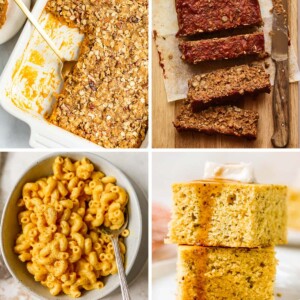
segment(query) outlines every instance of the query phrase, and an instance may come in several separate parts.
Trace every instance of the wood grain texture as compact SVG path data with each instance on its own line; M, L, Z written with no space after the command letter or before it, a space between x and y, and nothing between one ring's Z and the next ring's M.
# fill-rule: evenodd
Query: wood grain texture
M288 83L285 79L287 78L288 74L288 60L275 62L276 68L275 78L275 82L273 90L273 112L274 130L274 134L272 137L272 143L274 147L278 148L282 148L287 146L289 142L289 100L289 88Z
M153 112L152 117L153 131L153 148L273 148L271 140L274 131L272 111L272 93L269 95L260 95L254 99L247 98L238 104L239 107L248 109L258 111L260 116L257 140L253 141L224 136L208 136L200 133L186 132L178 133L174 128L172 123L179 112L181 105L180 100L172 103L167 102L164 86L162 72L159 66L159 60L154 41L153 44L153 63L152 67L153 85L153 92L152 103ZM289 148L299 148L299 143L298 133L299 127L299 106L298 83L292 83L290 87L290 137ZM298 26L297 22L298 12L298 4L296 0L289 4L289 19L291 42L297 54L298 52Z

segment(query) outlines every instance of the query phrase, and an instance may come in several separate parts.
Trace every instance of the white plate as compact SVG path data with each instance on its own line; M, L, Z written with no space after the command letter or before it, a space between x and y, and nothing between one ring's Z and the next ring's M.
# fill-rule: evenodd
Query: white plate
M289 229L288 232L288 244L291 245L295 245L300 247L300 231L292 230L294 229Z
M276 250L276 256L279 261L279 265L277 267L277 272L275 293L275 300L300 300L300 248L277 247ZM152 269L152 299L155 300L176 300L176 259L171 260L165 261L153 264ZM279 293L281 297L276 296Z

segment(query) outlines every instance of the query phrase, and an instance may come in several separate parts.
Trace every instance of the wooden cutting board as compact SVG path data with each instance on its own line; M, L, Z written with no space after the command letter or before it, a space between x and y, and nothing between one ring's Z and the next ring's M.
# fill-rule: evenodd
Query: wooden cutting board
M152 62L153 60L152 68L153 74L152 83L152 124L153 148L272 148L271 139L273 132L272 101L272 94L268 95L261 95L255 100L247 98L236 106L243 108L258 111L260 116L257 141L248 141L244 139L239 139L235 137L221 136L208 136L203 134L191 132L186 132L178 133L175 129L172 123L179 112L181 101L171 102L167 102L163 79L162 71L159 65L159 60L155 44L153 41ZM298 83L294 83L290 85L290 139L289 148L299 148L299 104ZM298 13L298 5L297 1L289 1L289 18L291 42L297 54L298 52L298 27L297 23Z

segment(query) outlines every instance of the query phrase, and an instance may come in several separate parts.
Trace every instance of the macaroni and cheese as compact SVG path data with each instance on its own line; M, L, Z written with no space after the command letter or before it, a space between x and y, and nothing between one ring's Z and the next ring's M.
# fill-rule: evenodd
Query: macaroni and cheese
M101 279L105 276L117 273L114 251L110 237L98 229L101 224L113 230L121 228L124 223L124 213L128 200L128 195L126 190L116 184L116 178L106 175L100 171L96 171L94 165L86 158L73 162L70 158L56 157L53 166L53 175L46 178L41 178L34 182L26 183L23 188L22 195L18 205L25 209L17 216L23 231L18 235L14 249L21 261L26 263L28 271L33 275L35 280L47 287L52 295L57 295L62 292L73 297L80 297L82 290L89 290L102 288L104 284ZM129 234L129 229L124 229L119 240L120 249L123 261L126 251L124 240Z

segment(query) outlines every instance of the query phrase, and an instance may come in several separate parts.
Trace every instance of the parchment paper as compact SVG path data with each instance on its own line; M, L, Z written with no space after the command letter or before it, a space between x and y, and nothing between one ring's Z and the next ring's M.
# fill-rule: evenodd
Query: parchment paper
M168 102L184 99L187 95L188 81L193 75L208 72L220 68L233 66L237 64L250 63L249 58L244 58L225 61L203 63L200 65L190 65L182 61L180 52L178 48L178 40L175 36L178 30L177 16L175 8L175 0L153 0L153 26L155 41L160 58L160 64L163 69L164 77L164 81ZM271 53L271 38L270 34L272 27L272 16L271 12L272 6L272 0L259 0L261 8L262 16L264 20L264 25L263 29L265 37L265 42L266 52ZM290 64L289 68L290 74L290 83L300 81L300 73L296 55L292 45L289 49ZM275 71L274 64L271 58L267 58L266 63L269 67L265 70L270 74L271 83L273 84Z

